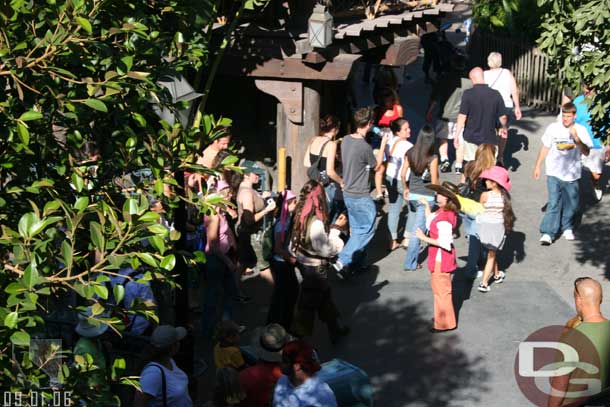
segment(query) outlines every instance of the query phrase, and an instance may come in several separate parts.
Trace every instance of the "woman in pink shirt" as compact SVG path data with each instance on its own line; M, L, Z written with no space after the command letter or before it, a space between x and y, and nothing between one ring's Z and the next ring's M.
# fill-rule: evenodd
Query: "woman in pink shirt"
M204 219L207 241L205 249L206 259L204 277L206 281L202 302L203 306L202 328L204 335L211 335L216 324L216 320L218 301L222 293L223 319L232 319L232 310L235 298L238 294L236 279L235 275L236 267L235 257L236 253L236 239L228 223L226 216L226 208L219 205L214 208L216 212L205 215ZM222 180L218 180L216 188L216 192L222 195L227 201L231 199L231 190L229 184Z

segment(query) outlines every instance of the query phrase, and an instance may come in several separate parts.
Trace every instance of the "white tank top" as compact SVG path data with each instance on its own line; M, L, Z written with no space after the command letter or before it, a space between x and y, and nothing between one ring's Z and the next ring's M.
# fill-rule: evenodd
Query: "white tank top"
M504 101L505 107L509 108L513 108L513 102L511 96L511 72L505 69L502 68L498 69L488 70L484 71L484 79L485 83L493 89L497 90L501 95Z

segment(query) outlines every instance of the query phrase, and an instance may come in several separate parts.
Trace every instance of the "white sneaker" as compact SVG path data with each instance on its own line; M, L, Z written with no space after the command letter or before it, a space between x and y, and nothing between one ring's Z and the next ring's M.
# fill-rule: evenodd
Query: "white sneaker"
M544 246L548 246L552 244L552 240L551 236L547 234L543 234L540 238L539 240L540 244Z
M597 201L601 201L603 192L602 193L602 189L596 188L594 188L594 193L597 200Z
M575 240L575 237L572 230L570 229L568 229L563 232L563 236L565 240L571 241Z
M483 277L484 272L481 270L480 269L477 273L477 277L475 278L480 279Z

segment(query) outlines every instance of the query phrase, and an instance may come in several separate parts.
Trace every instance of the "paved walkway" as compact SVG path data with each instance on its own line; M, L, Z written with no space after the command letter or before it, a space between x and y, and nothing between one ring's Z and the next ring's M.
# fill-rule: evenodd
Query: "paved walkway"
M543 131L555 117L549 114L525 109L523 119L515 124L507 150L511 157L507 162L513 184L512 197L517 223L500 257L500 268L506 270L507 280L487 294L479 293L472 284L456 275L454 291L459 308L459 329L450 333L432 336L428 331L432 314L432 297L427 269L407 274L401 269L406 251L400 249L388 254L389 235L385 216L380 218L377 233L370 246L371 270L347 282L333 279L333 289L339 308L352 328L351 336L337 346L331 347L325 328L319 322L313 340L323 360L339 357L366 369L376 389L376 405L385 407L414 406L524 406L531 405L518 389L513 372L518 343L543 326L562 324L575 314L573 303L573 282L576 277L588 276L603 280L603 287L610 293L607 278L610 274L610 218L610 194L599 203L594 203L588 178L583 179L582 222L575 232L576 242L559 240L550 247L540 247L538 229L547 197L545 180L533 180L532 174ZM421 127L430 88L424 84L420 62L407 68L408 81L401 88L401 100L406 109L406 116L416 130ZM242 307L243 320L251 326L264 324L269 288L255 279L245 289L256 294L256 304ZM467 241L462 237L455 242L461 268L465 263ZM442 179L458 182L459 176L444 173ZM610 305L605 303L601 311L610 316ZM460 34L453 34L452 40L461 41Z
M400 249L389 254L386 249L389 241L385 216L379 220L378 231L368 251L374 264L369 271L347 282L333 280L333 288L340 309L353 330L349 339L332 348L324 328L319 322L313 340L323 359L340 357L366 369L376 389L376 405L385 407L412 406L526 406L530 404L517 387L513 371L518 343L538 329L548 325L561 324L574 315L572 292L574 278L587 275L604 281L603 286L610 294L610 286L605 278L610 275L610 253L607 249L610 235L610 194L599 203L594 203L588 179L583 180L582 224L575 232L576 242L560 240L548 248L538 245L538 228L546 198L545 180L533 181L532 174L543 130L555 117L544 113L526 110L523 119L515 125L517 133L511 135L508 150L512 158L508 162L514 188L512 192L514 209L517 217L515 230L509 237L499 265L507 272L506 283L492 287L491 293L483 294L458 276L455 289L459 305L459 330L435 336L427 332L432 314L432 298L426 269L413 273L402 272L405 251ZM410 81L403 86L400 97L407 110L407 117L421 120L430 88L422 82L418 64L409 68ZM269 288L259 281L253 281L247 290L257 291L257 303L243 308L245 320L250 326L264 324ZM460 267L464 266L467 249L467 240L461 237L456 243ZM443 174L443 179L458 182L458 175ZM604 303L603 312L610 316L610 305Z

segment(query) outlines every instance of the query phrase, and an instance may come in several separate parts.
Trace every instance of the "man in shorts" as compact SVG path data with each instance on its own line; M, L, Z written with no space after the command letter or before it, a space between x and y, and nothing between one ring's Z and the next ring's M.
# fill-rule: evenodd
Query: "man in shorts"
M500 93L485 84L483 71L480 67L476 67L469 72L469 77L473 84L472 88L464 91L456 124L454 128L454 148L460 148L460 138L456 137L463 129L464 161L471 161L475 159L476 150L480 144L487 144L498 145L498 136L507 137L507 118L503 99ZM497 129L498 121L502 127Z

